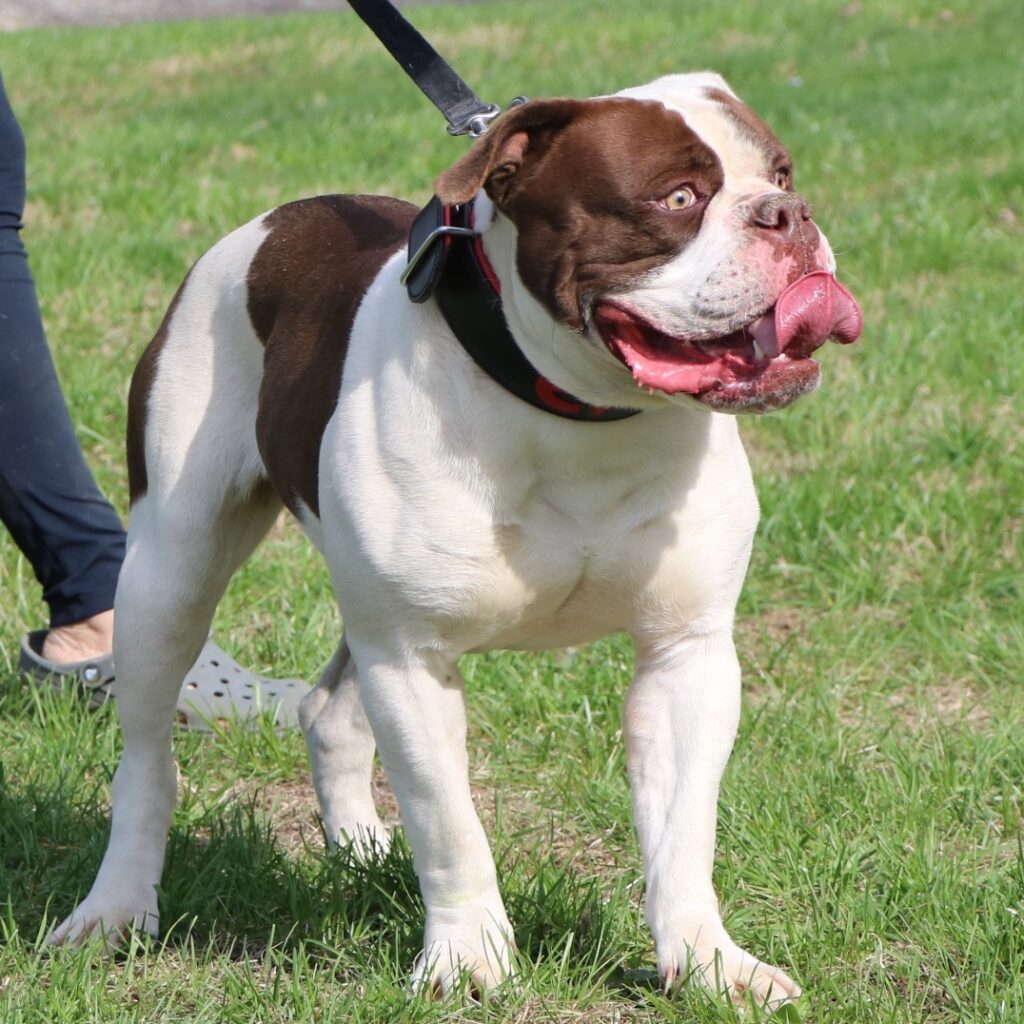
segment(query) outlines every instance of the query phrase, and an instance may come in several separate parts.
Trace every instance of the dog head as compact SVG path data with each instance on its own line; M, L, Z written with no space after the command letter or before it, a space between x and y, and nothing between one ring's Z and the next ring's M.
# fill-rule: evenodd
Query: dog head
M697 402L715 410L760 412L783 407L818 386L819 368L810 355L829 338L848 343L860 334L861 314L855 300L834 278L835 262L829 244L814 222L807 201L793 189L792 158L766 125L713 73L670 76L608 98L538 100L512 109L434 184L439 197L446 205L476 200L478 229L501 281L506 317L525 354L540 372L567 391L593 404L647 406L669 401Z

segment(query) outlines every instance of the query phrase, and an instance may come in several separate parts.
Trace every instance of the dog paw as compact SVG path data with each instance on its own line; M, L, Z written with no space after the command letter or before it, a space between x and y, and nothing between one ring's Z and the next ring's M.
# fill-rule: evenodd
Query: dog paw
M115 950L123 946L132 931L144 932L156 937L160 925L155 890L151 899L129 900L122 896L106 899L90 895L45 939L48 946L79 947L92 940L100 941L107 950Z
M413 972L412 985L414 991L428 996L463 993L475 999L483 999L514 972L512 961L515 949L511 927L503 910L491 911L476 909L428 913L423 951L417 957Z
M379 821L375 823L353 822L332 823L328 825L325 821L324 830L328 838L328 847L332 850L350 850L359 862L367 863L384 857L391 848L391 834Z
M753 1003L759 1008L770 1012L798 998L801 993L799 986L781 969L761 961L733 943L721 926L696 933L692 941L679 940L656 943L659 974L667 990L678 983L695 982L741 1006Z

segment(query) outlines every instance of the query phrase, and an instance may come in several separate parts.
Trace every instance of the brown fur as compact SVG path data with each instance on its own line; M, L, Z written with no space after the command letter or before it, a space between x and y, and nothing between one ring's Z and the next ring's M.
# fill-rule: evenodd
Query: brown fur
M484 185L497 206L515 223L520 237L517 268L526 286L554 317L580 330L588 293L606 293L673 259L699 231L705 200L722 185L723 173L719 159L675 113L656 102L611 98L585 101L565 100L537 101L512 110L467 155L439 178L436 185L440 198L463 202ZM658 201L681 184L693 188L702 201L690 210L669 212L658 207Z
M254 258L248 274L248 310L253 326L266 348L264 375L260 393L256 430L260 454L275 490L294 512L299 498L315 514L319 514L318 461L322 434L336 405L351 326L364 294L386 260L405 243L416 207L389 197L355 196L326 196L288 204L272 212L265 221L270 231Z

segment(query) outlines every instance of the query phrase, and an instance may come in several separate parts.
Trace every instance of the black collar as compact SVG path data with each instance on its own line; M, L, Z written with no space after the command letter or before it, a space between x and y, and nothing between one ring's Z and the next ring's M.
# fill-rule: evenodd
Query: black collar
M473 229L473 203L445 208L435 196L416 218L409 236L409 263L402 278L413 302L423 302L433 295L452 332L480 368L507 391L536 408L561 417L585 422L608 422L634 416L640 410L588 405L553 384L533 367L514 340L505 318L500 297L500 284L484 252L480 236Z

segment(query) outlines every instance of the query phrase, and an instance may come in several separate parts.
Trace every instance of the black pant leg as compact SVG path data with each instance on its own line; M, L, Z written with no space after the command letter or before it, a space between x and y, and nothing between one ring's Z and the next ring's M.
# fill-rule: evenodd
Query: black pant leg
M118 572L124 556L124 531L116 512L100 493L78 444L49 352L27 255L19 237L25 197L25 144L0 77L0 518L31 564L50 608L50 626L74 623L112 607Z

